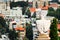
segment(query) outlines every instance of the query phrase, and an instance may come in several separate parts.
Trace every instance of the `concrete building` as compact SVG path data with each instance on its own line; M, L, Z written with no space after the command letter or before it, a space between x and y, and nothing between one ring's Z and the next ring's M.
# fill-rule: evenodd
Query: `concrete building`
M7 9L6 8L6 3L4 2L0 2L0 11Z
M54 8L55 11L60 5L57 4L59 3L53 2L55 3L51 2L49 6L50 7Z
M9 15L10 9L10 2L0 2L0 13L4 14L4 15L8 13Z
M36 2L38 6L39 7L40 7L44 5L44 2L47 6L48 4L48 0L34 0L33 3L33 7L36 7Z
M10 1L2 2L4 1L0 2L0 10L4 10L7 9L8 5L10 8Z
M26 0L10 0L15 2L20 1L28 1Z
M27 1L27 0L10 0L15 2L20 1ZM34 0L28 0L29 1L27 2L32 2Z
M23 40L25 36L26 32L26 31L25 27L24 29L21 25L15 28L16 31L18 31L19 39L19 40Z

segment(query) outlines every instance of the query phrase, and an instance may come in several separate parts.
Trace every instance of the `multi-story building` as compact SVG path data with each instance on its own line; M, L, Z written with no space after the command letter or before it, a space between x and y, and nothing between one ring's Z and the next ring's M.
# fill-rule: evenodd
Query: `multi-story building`
M15 2L20 1L25 1L32 2L34 0L10 0Z
M36 7L36 2L38 6L39 7L44 5L44 4L48 5L48 0L34 0L33 3L33 7Z
M10 10L10 2L0 2L0 12L4 14L6 14L6 11Z
M0 10L6 9L6 3L4 2L0 2Z
M10 6L10 1L6 1L2 0L4 1L0 1L0 10L5 9L3 10L7 9L7 6Z
M15 2L20 1L28 1L26 0L10 0Z

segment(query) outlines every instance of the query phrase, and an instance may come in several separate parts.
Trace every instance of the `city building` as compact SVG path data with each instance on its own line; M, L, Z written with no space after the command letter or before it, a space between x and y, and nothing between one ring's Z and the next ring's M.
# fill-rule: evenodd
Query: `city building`
M0 0L0 10L6 10L7 8L8 5L10 8L10 1L3 1L1 2Z
M21 26L17 27L15 29L17 32L18 30L19 40L23 40L25 36L26 32L26 29Z
M34 0L10 0L15 2L20 1L25 1L32 2Z
M3 17L4 19L4 14L0 13L0 17Z
M4 14L5 15L10 13L10 2L0 2L0 13Z
M44 5L44 3L47 7L48 5L48 0L34 0L33 3L33 7L37 8L36 7L36 2L37 4L37 6L40 7Z
M31 17L34 14L34 12L36 12L36 18L39 18L40 20L35 20L37 24L37 25L35 24L35 27L33 27L33 40L38 35L38 31L40 32L40 34L44 34L45 35L45 34L49 34L49 27L50 27L51 21L54 17L48 17L48 16L46 16L48 12L48 7L53 7L56 10L58 8L58 4L55 2L56 0L28 0L29 3L32 3L33 7L29 8L30 11L31 13ZM25 28L23 28L24 25L22 25L22 23L26 23L26 22L30 23L30 21L32 22L31 20L32 18L31 19L30 18L24 18L22 14L22 7L14 7L12 9L10 9L10 2L0 2L0 10L2 14L0 14L0 16L2 16L2 17L6 17L7 19L12 19L12 21L9 22L10 24L9 24L9 29L13 30L13 27L15 30L18 31L19 33L18 33L19 34L19 40L23 40L23 38L25 37L26 29ZM11 0L11 1L18 2L18 1L27 1L27 0ZM54 1L54 3L50 2L50 5L48 5L48 1ZM58 26L60 26L60 24ZM5 15L5 16L4 15ZM34 24L33 24L34 25ZM26 26L26 25L25 26ZM59 28L60 28L60 27Z
M14 2L23 1L28 1L26 0L11 0L11 2L14 1Z
M0 2L0 11L7 9L6 8L6 3L4 2Z
M55 11L60 5L58 3L54 2L50 2L49 8L50 7L54 8Z
M58 27L57 27L60 31L60 24L57 24Z

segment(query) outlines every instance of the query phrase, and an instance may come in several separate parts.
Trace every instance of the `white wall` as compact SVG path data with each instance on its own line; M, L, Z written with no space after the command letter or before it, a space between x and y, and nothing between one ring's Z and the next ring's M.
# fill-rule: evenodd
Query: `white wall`
M41 10L41 19L44 19L46 16L48 12L48 10Z
M28 1L26 0L15 0L15 2L20 1Z
M22 16L20 15L22 15L22 11L21 8L17 7L16 6L13 10L12 8L10 15Z
M39 18L40 18L41 13L41 9L39 8L37 9L36 10L36 17Z
M29 0L29 2L32 2L33 0ZM35 0L34 0L35 1Z
M47 1L51 1L53 0L49 0Z
M6 4L4 3L0 3L0 10L6 9Z

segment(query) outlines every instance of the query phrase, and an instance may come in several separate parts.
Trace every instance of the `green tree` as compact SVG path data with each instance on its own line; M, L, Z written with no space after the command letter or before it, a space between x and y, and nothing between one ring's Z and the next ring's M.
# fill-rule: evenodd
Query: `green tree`
M55 10L51 7L47 10L52 11L53 11Z
M17 40L18 34L19 33L15 33L17 32L13 29L14 30L10 30L9 32L9 36L8 36L10 40ZM13 35L12 36L12 34L13 34Z
M32 18L36 18L36 12L34 12L34 15L33 13Z
M57 16L54 16L60 20L60 8L57 8L55 15Z
M55 11L51 6L48 10L48 12L47 16L55 16Z
M15 37L17 37L17 33L13 30L14 31L10 30L9 31L8 25L6 23L5 19L2 17L0 17L0 35L3 34L9 33L8 37L12 40L14 40L18 39ZM12 36L12 34L13 34L13 35ZM14 39L14 38L15 38L16 39Z
M52 24L51 22L50 31L50 37L51 39L49 40L58 40L58 34L57 30L58 32L57 25L57 20L58 19L54 18Z
M2 17L0 17L0 33L4 34L4 33L8 32L9 28L8 30L8 25L6 23L5 19Z
M11 2L10 5L11 10L13 7L18 7L16 6L22 7L26 6L27 7L28 6L28 2L23 1L20 1L16 2Z
M29 7L27 11L27 12L24 14L28 16L29 19L31 17L31 13L29 9Z
M60 8L57 8L56 12L51 6L48 10L48 12L47 16L52 16L58 19L59 21L60 19Z
M22 14L24 15L27 8L28 7L23 6L25 7L22 7Z
M33 34L32 25L27 23L26 28L26 36L29 40L33 40Z
M28 40L28 38L26 37L24 37L24 40Z

